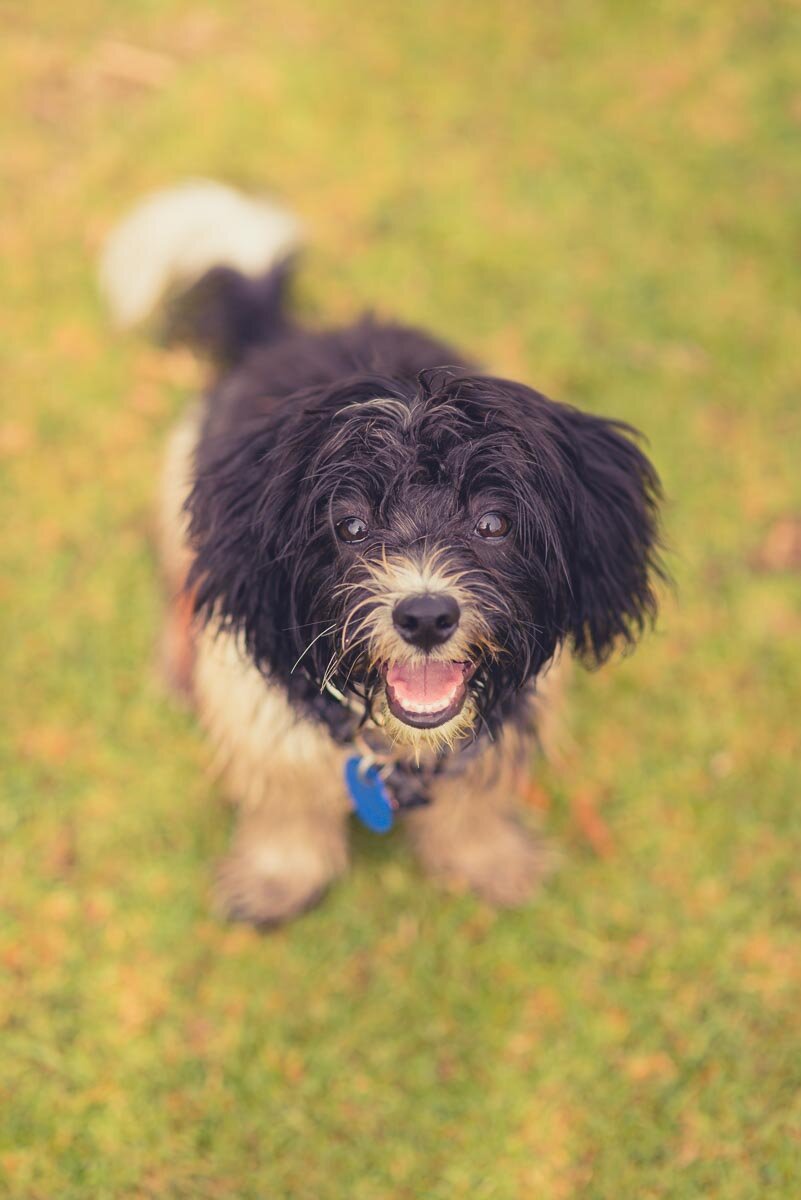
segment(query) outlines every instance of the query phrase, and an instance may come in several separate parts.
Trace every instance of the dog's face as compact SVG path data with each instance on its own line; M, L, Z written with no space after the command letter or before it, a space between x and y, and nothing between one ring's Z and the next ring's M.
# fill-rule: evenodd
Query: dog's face
M342 551L343 579L338 588L340 647L328 670L340 679L343 665L356 677L355 685L368 696L372 714L395 742L427 743L437 747L471 731L479 717L481 688L486 688L490 671L500 670L504 654L500 641L505 601L470 543L488 523L486 517L444 510L452 500L435 487L421 487L406 495L406 511L384 517L388 527L373 530L365 517L349 515L335 522L336 532L352 552ZM497 514L498 528L505 528L508 519ZM354 533L363 550L354 546Z
M239 629L258 665L287 684L301 671L319 687L358 701L395 742L439 746L476 731L482 723L496 729L520 692L567 639L584 655L600 661L618 638L632 639L655 604L650 578L654 568L657 477L625 428L552 402L521 385L479 376L440 371L424 373L408 392L389 380L357 377L269 416L260 426L211 447L190 500L199 608Z

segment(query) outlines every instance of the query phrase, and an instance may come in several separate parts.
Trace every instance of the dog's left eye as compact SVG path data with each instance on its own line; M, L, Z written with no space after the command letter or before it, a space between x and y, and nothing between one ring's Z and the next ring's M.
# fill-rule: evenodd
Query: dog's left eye
M504 514L496 512L490 512L483 515L476 524L475 533L480 537L486 539L499 539L505 537L511 529L511 521Z
M336 525L336 531L339 538L347 543L357 543L365 540L369 533L369 529L366 523L360 518L352 516L340 520Z

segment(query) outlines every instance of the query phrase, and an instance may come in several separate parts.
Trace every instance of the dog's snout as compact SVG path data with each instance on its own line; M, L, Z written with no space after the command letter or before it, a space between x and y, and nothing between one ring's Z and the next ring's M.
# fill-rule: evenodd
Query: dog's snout
M447 641L457 628L460 616L459 606L455 598L447 594L424 594L407 597L397 603L393 611L393 622L402 637L409 643L427 651Z

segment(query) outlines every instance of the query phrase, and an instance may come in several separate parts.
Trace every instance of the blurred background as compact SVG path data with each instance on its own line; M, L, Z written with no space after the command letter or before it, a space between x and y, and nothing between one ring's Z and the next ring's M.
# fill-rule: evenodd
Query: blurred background
M139 0L3 3L0 51L0 364L1 743L0 842L0 1193L11 1197L366 1198L796 1197L801 1179L801 803L801 430L798 291L801 9L789 0L433 3ZM667 489L666 527L677 591L666 595L659 627L632 657L574 682L564 763L535 771L528 800L561 852L562 868L530 910L498 916L466 896L440 895L421 877L402 840L355 835L354 871L312 915L269 937L217 923L209 910L210 869L230 826L195 722L162 693L153 668L161 602L151 543L154 484L166 429L203 378L192 358L112 333L97 296L93 265L105 232L146 190L199 174L275 195L299 211L310 232L296 302L309 321L348 320L366 307L432 328L505 375L644 430Z

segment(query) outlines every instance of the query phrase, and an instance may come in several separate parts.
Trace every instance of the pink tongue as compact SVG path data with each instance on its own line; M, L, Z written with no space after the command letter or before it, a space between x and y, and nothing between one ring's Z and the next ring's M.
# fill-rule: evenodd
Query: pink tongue
M463 680L464 672L460 663L435 661L418 664L394 664L387 669L386 679L400 705L413 704L439 705L443 707L451 701Z

